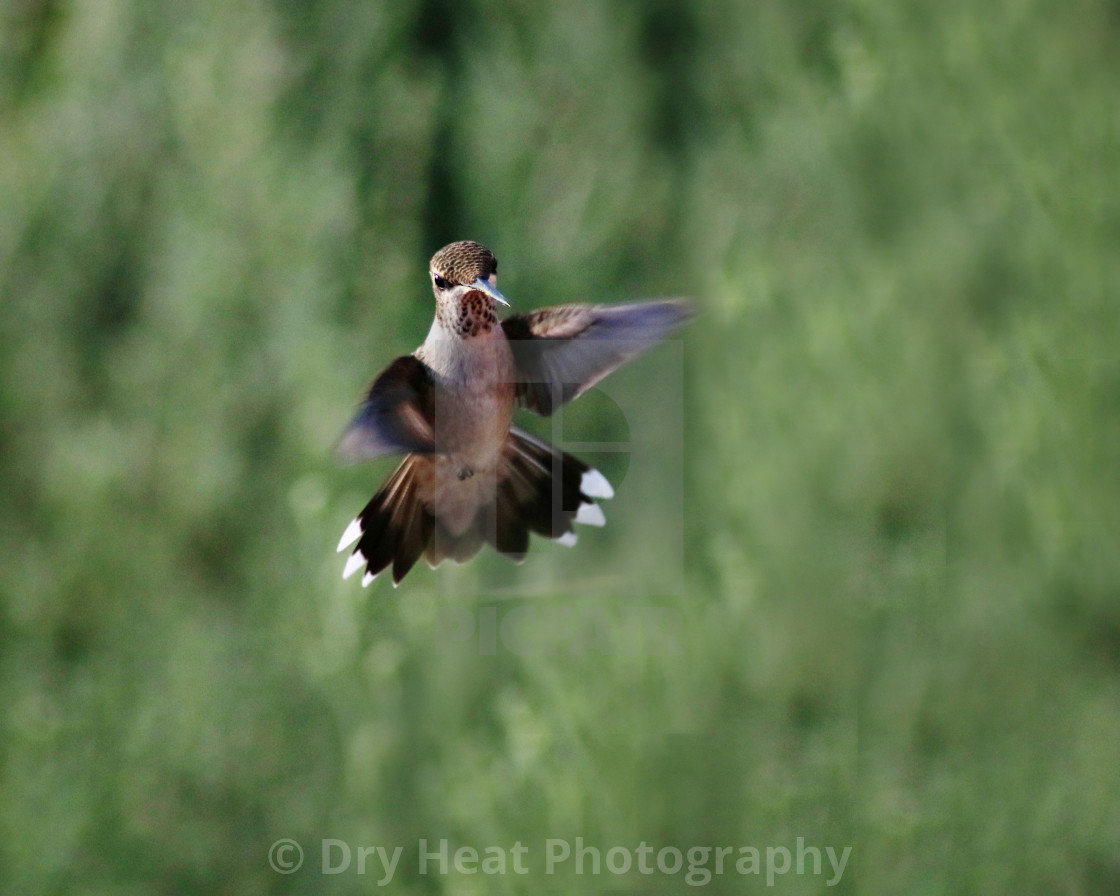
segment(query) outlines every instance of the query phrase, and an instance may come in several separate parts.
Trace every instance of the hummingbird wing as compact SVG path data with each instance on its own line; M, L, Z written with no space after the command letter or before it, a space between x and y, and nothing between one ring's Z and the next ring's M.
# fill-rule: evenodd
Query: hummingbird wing
M434 449L434 377L429 367L412 355L398 357L388 368L375 379L359 409L338 443L337 454L345 462L368 460L389 454L407 452L431 453Z
M614 370L636 357L686 323L693 312L690 304L684 300L667 299L618 305L570 305L551 307L509 317L501 323L513 353L518 376L517 395L523 406L544 416L550 416L556 408L584 393Z

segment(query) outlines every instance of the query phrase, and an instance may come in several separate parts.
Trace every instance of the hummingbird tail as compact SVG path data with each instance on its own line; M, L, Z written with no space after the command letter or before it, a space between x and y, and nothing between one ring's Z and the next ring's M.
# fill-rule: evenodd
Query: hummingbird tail
M613 497L613 491L605 478L581 460L516 428L512 428L504 450L505 474L498 487L495 502L480 515L480 530L484 538L498 550L516 561L522 560L528 548L530 533L536 533L570 546L577 542L573 523L603 526L606 520L595 499Z
M421 459L416 455L410 455L403 461L347 529L338 547L339 552L358 540L342 574L345 579L365 565L363 588L391 564L394 584L398 584L431 544L436 523L433 516L417 495L416 468Z
M345 579L364 566L363 587L391 565L395 586L423 555L433 568L446 558L461 563L473 557L485 542L516 562L521 562L528 550L531 532L570 546L576 544L575 523L602 526L606 520L596 500L613 497L613 490L605 478L581 460L513 427L503 449L502 466L493 500L480 505L472 524L461 532L451 532L418 495L419 469L431 460L420 455L408 455L345 532L337 548L341 552L357 541L342 575Z

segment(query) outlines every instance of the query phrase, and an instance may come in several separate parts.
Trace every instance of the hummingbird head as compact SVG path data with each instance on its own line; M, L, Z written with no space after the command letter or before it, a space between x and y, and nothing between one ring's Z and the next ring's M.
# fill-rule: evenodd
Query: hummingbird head
M458 241L443 247L431 258L430 273L437 300L460 299L470 291L481 291L494 301L508 306L508 302L496 288L497 272L497 260L489 249L473 241Z
M508 306L508 301L497 289L497 260L489 249L473 241L458 241L443 247L430 260L430 273L437 305L437 317L446 329L461 336L475 335L488 330L498 322L492 310L495 302Z

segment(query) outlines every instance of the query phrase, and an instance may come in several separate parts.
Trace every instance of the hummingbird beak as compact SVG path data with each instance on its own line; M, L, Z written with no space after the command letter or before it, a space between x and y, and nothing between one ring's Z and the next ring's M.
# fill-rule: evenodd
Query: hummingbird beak
M478 278L470 285L470 289L482 291L488 295L497 302L505 306L509 307L510 304L489 279Z

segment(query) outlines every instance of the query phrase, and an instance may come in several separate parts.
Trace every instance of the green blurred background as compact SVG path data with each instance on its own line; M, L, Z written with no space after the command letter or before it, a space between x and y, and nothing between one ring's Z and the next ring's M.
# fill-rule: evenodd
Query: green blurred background
M3 893L366 893L382 875L317 872L319 840L405 848L392 893L683 892L683 875L543 876L542 844L548 836L610 846L854 846L843 880L788 874L774 884L780 893L1120 893L1120 303L1120 7L1113 0L946 2L469 2L8 0L0 5L0 883ZM369 376L423 339L432 312L425 263L453 238L480 239L502 259L502 289L518 306L689 293L704 311L682 341L642 360L565 437L653 444L684 444L667 464L667 498L636 501L623 476L604 531L588 531L573 552L541 545L520 568L489 556L463 568L416 569L399 590L341 581L337 537L392 465L337 469L330 449ZM530 656L440 645L441 614L491 607L487 576L557 607L619 605L627 584L677 615L676 651L561 650ZM417 875L420 837L463 845L529 845L529 876ZM626 431L618 407L681 392L684 431ZM309 860L292 876L271 870L267 850L280 837L298 840ZM765 880L724 873L706 892L765 891ZM655 520L667 551L635 535Z

